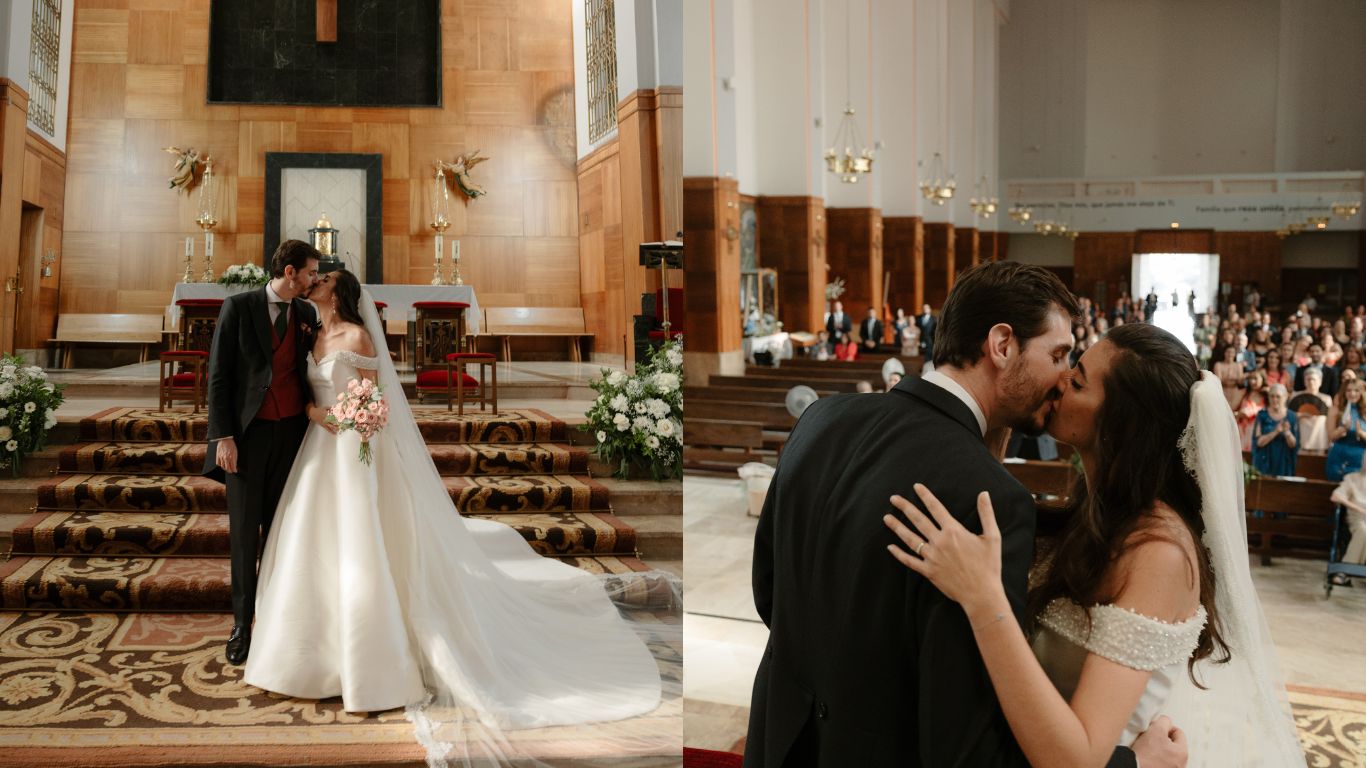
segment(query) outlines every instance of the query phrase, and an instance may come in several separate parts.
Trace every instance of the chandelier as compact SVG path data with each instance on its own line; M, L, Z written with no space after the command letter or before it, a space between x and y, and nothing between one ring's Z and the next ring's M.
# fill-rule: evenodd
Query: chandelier
M874 149L863 143L851 101L850 74L852 70L851 55L849 8L852 3L846 3L846 104L841 122L835 134L833 144L826 149L824 156L828 171L839 176L841 182L848 184L857 183L861 175L871 173L874 156Z
M1011 206L1008 212L1009 217L1017 223L1023 224L1029 221L1032 216L1032 209L1026 206L1017 203Z
M970 201L969 205L975 216L980 217L990 216L996 213L998 206L997 198L986 194L989 189L987 177L983 175L979 180L975 190L976 194Z
M1360 211L1361 205L1360 201L1351 201L1347 202L1334 202L1331 207L1332 214L1343 219L1350 219Z
M955 177L951 174L945 174L943 159L941 154L936 152L933 157L930 172L931 179L920 182L920 188L925 199L936 205L942 206L955 195L956 183Z
M1325 230L1330 220L1330 216L1311 216L1306 219L1305 226L1320 230Z

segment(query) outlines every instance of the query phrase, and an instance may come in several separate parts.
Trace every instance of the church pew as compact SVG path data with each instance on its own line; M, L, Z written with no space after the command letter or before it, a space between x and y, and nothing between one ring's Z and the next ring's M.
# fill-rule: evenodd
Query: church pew
M1314 480L1326 480L1326 472L1325 468L1326 452L1315 452L1301 451L1297 457L1295 471L1296 476ZM1243 461L1250 465L1252 460L1250 451L1243 451Z
M685 403L695 400L716 400L779 403L784 403L789 388L766 388L735 386L714 386L684 386L683 391ZM817 394L823 397L834 394L833 390L816 387Z
M800 357L781 361L779 367L783 369L797 370L818 369L870 372L880 375L882 366L888 358L895 357L901 361L908 375L917 375L922 371L923 357L908 357L897 355L870 355L851 361L829 360L823 361L808 357Z
M686 403L686 422L690 424L693 419L712 419L726 421L753 421L761 423L764 429L790 431L796 421L782 403L768 403L700 400ZM685 427L685 443L688 443L687 431Z
M865 379L853 378L836 380L828 379L813 380L804 377L800 374L781 375L775 374L769 375L723 376L713 375L709 378L710 386L735 386L755 388L778 389L785 391L795 386L802 385L811 386L819 391L856 392L858 382Z
M101 314L59 313L56 335L47 342L57 346L62 368L71 368L73 348L78 345L140 345L140 362L146 362L150 346L158 344L162 341L163 319L160 314Z
M752 461L765 461L776 464L776 454L771 451L763 451L764 440L763 425L755 421L696 418L690 409L684 428L684 438L683 465L685 470L727 474L733 473L739 466Z
M1250 550L1259 554L1262 565L1269 565L1273 555L1326 559L1332 536L1335 505L1330 498L1338 484L1319 480L1294 481L1261 476L1248 484L1246 490L1247 523Z
M747 366L745 375L763 377L781 376L812 381L841 380L866 380L877 385L883 384L880 368L867 370L845 369L802 368L798 369L774 368L763 366Z
M1005 462L1006 469L1035 496L1046 496L1065 498L1069 495L1076 478L1070 462L1060 461L1010 460Z

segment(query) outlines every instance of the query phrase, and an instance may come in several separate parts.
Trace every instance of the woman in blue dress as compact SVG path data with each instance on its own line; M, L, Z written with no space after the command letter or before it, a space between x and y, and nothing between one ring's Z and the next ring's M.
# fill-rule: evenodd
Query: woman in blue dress
M1325 464L1325 474L1329 481L1340 482L1345 475L1355 471L1362 466L1363 455L1366 455L1366 414L1362 414L1366 404L1363 400L1363 382L1354 378L1346 384L1342 392L1343 401L1333 426L1332 436L1334 441L1328 453Z
M1280 383L1269 386L1267 407L1256 414L1251 437L1253 466L1260 474L1275 476L1294 476L1299 445L1299 422L1296 414L1287 409L1288 394L1285 387Z

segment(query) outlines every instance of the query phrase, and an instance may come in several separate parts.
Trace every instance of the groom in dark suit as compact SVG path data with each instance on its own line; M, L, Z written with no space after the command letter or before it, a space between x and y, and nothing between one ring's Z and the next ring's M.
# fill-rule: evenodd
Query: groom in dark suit
M263 288L230 296L224 303L218 320L209 359L208 446L203 475L226 483L230 529L231 578L234 624L226 649L227 662L239 666L248 656L255 603L258 552L267 535L287 477L308 425L307 409L313 399L307 379L306 356L311 348L317 323L316 311L305 300L318 278L319 253L307 243L289 239L276 248L270 267L271 280Z
M994 454L1012 427L1035 435L1043 430L1058 395L1072 345L1071 324L1079 309L1068 289L1047 270L1011 262L989 262L962 273L943 308L934 351L935 370L919 379L907 377L884 396L838 395L819 400L805 411L786 444L757 528L753 574L754 601L771 634L755 679L745 755L747 767L810 766L953 766L1026 768L1027 763L1001 710L964 611L916 573L898 564L886 551L895 540L882 521L894 493L913 499L912 483L925 484L966 527L980 533L976 495L987 490L996 506L1002 541L1002 577L1017 620L1026 624L1027 573L1033 559L1036 512L1031 494L1010 476ZM1136 743L1143 768L1184 765L1180 746L1154 728ZM1109 766L1135 766L1135 752L1117 747Z

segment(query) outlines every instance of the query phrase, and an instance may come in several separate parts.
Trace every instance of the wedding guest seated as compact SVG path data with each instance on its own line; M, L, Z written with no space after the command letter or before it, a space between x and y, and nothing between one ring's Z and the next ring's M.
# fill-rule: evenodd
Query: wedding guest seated
M1322 380L1321 391L1330 397L1337 394L1340 382L1338 378L1337 369L1325 363L1324 350L1320 343L1311 343L1309 347L1309 362L1301 367L1296 376L1302 379L1309 370L1316 369L1322 371ZM1303 388L1302 382L1297 382L1302 385L1297 388Z
M845 361L853 361L857 359L858 353L858 347L852 340L849 333L843 333L840 337L840 341L835 347L835 359Z
M856 385L856 393L874 393L875 391L871 383L865 380L861 380Z
M1361 372L1363 360L1363 354L1361 349L1354 345L1349 345L1344 348L1344 355L1337 365L1340 379L1344 375L1349 371L1355 372L1359 376Z
M811 357L820 361L826 361L831 359L831 350L828 333L823 329L817 332L817 342L808 350Z
M1265 361L1264 375L1268 386L1280 384L1288 391L1294 385L1293 374L1286 370L1286 366L1280 350L1272 347L1266 354Z
M1342 403L1330 417L1333 443L1325 461L1325 475L1329 481L1340 481L1344 476L1360 467L1366 451L1366 416L1363 412L1363 393L1366 389L1362 381L1353 379L1344 389Z
M894 337L898 345L903 343L905 331L912 326L911 320L905 313L904 308L898 308L893 322Z
M1351 538L1341 562L1355 564L1366 564L1366 464L1346 476L1331 497L1332 501L1345 507L1347 520ZM1352 586L1351 581L1345 574L1333 574L1332 583L1338 586Z
M1288 393L1284 385L1277 383L1268 388L1267 407L1256 414L1252 435L1252 455L1254 468L1263 475L1282 476L1294 476L1299 446L1299 425L1297 415L1287 409Z
M1307 372L1303 378L1305 390L1293 393L1292 400L1300 422L1300 434L1301 450L1319 453L1327 451L1331 443L1329 424L1330 411L1333 410L1331 399L1319 391L1322 380L1321 370L1315 369Z

